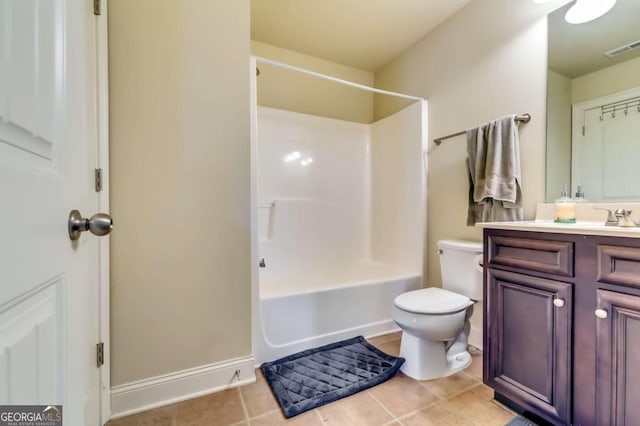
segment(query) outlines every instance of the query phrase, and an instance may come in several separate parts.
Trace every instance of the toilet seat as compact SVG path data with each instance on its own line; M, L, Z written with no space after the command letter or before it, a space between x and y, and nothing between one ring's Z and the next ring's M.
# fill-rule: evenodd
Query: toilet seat
M470 298L444 289L433 287L402 293L394 299L394 304L397 308L407 312L418 314L448 314L458 312L465 309L472 304Z

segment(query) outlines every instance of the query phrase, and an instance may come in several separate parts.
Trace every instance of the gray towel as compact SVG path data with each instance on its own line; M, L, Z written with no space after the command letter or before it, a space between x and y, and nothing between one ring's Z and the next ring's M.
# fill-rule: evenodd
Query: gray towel
M514 221L523 219L518 131L514 114L467 131L467 147L468 157L467 162L470 183L469 198L469 207L467 225L473 225L477 222L498 221Z

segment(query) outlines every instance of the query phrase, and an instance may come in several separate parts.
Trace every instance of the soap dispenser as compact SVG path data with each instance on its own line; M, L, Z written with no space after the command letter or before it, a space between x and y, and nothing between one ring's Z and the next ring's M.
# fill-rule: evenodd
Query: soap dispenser
M581 185L577 185L577 189L574 200L575 200L576 203L585 203L589 201L584 197L584 192Z
M554 223L576 223L576 204L574 200L570 198L569 185L565 184L561 194L560 198L555 201L556 213Z

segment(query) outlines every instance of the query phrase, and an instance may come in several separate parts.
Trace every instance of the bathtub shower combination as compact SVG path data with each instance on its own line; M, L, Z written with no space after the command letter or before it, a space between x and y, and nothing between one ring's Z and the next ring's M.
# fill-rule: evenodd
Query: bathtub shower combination
M399 330L391 318L394 297L422 286L425 209L425 162L423 148L426 137L426 101L417 101L394 115L369 125L262 107L257 107L257 186L258 256L265 261L259 273L259 302L254 305L254 350L257 363L268 361L306 349L359 335L370 336Z

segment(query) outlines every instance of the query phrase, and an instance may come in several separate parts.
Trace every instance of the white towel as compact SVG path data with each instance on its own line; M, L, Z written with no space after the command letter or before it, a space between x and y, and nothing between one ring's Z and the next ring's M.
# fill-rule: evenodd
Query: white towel
M521 177L518 132L514 114L467 131L468 168L470 183L469 198L468 225L473 225L477 222L523 220L521 185Z

